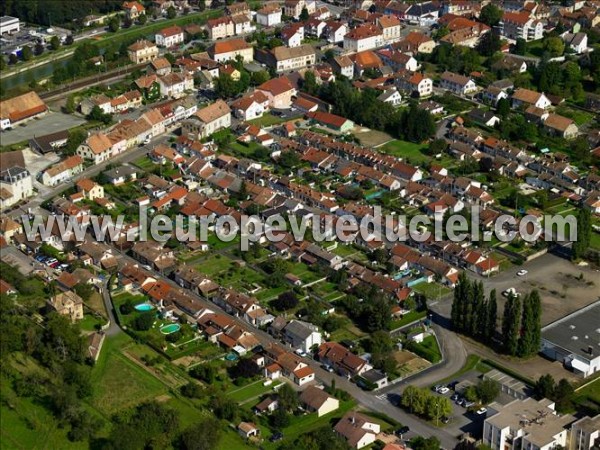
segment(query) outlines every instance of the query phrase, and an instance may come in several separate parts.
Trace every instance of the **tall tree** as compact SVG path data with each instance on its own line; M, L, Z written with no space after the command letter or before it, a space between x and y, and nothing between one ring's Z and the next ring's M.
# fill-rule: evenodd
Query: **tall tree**
M592 230L591 227L591 212L586 208L580 208L577 217L577 230L576 239L572 245L572 259L575 260L582 258L589 248Z
M549 374L541 375L535 384L534 390L536 398L540 399L545 398L551 399L555 397L554 396L556 386L554 378Z
M494 288L490 293L488 300L486 303L486 324L484 332L484 339L487 344L491 343L494 337L497 323L497 304L496 291Z
M491 27L496 25L500 22L503 13L501 9L493 3L489 3L481 9L479 20L485 24Z
M541 301L537 289L526 295L523 301L522 326L522 332L519 341L518 355L521 357L527 357L533 355L538 352L541 341Z
M486 314L486 309L484 287L482 282L477 283L473 283L473 317L470 324L470 335L478 338L483 335L483 327L485 326Z
M522 303L519 297L511 294L508 298L504 308L504 311L502 327L503 341L506 352L511 355L516 355L518 348L519 338L521 323L521 315Z
M463 331L463 310L464 306L465 290L465 286L468 281L466 275L463 270L459 275L458 281L455 287L454 291L453 302L451 312L451 319L453 328L458 331Z

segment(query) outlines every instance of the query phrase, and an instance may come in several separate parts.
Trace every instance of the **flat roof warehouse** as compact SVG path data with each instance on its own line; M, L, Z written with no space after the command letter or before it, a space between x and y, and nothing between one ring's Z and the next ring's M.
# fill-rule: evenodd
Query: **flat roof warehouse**
M542 331L542 336L546 354L549 346L558 347L582 359L589 361L600 358L600 300L571 314L545 327ZM563 358L570 356L563 354Z

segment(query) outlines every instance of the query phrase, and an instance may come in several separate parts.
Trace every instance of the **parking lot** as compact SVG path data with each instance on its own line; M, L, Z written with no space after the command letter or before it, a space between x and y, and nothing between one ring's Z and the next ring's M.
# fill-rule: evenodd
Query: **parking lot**
M0 136L1 145L10 145L18 142L27 141L33 137L57 132L69 129L85 123L85 119L71 115L65 114L58 112L51 112L38 119L29 120L22 125L18 125L11 130L3 131Z

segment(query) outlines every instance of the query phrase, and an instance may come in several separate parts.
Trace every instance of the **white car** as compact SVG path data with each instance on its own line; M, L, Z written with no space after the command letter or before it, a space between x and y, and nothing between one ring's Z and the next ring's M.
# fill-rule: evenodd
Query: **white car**
M528 271L524 269L522 269L517 272L517 276L522 276L527 275Z
M448 387L444 386L443 386L439 388L438 393L443 395L447 394L450 390Z
M475 412L479 415L482 415L486 413L487 411L488 410L484 407L483 407L479 409Z

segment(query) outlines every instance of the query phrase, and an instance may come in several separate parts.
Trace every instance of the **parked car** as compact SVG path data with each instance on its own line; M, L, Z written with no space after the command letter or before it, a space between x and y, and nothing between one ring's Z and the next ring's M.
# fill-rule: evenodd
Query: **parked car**
M517 272L517 276L522 276L527 275L528 271L524 269L522 269Z
M408 426L403 426L401 427L395 431L395 434L399 436L407 433L411 430L410 429Z
M284 437L282 432L276 432L272 434L269 440L272 442L276 442L282 440L283 438Z
M451 400L456 402L457 401L460 399L460 395L456 393L451 396Z
M296 349L295 352L298 355L302 357L306 357L307 355L307 354L304 350L300 349Z
M450 390L448 387L444 386L441 386L437 391L438 393L444 395L451 391Z
M475 402L465 400L464 404L462 405L466 408L469 408L475 405Z
M488 410L484 407L479 408L476 412L478 415L482 415L486 413L487 411Z
M432 390L435 392L439 392L439 389L443 386L441 385L436 385L432 387Z

